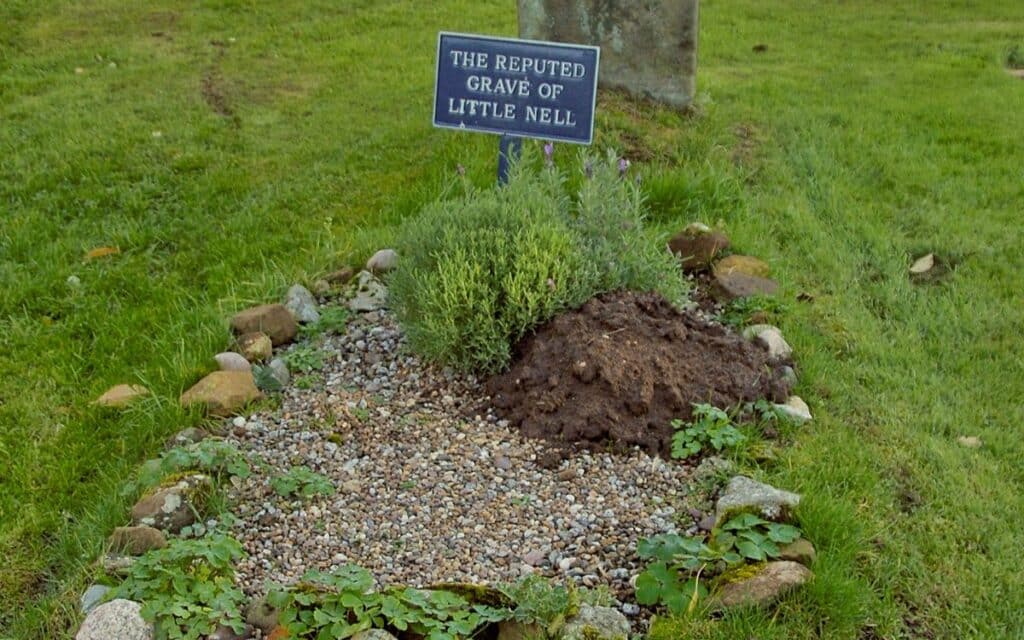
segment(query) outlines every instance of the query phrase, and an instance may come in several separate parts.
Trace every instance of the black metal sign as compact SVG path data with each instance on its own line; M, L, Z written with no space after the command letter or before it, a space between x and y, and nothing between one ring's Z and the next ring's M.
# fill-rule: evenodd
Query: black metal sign
M439 36L434 108L434 126L585 144L592 143L600 51L598 47L502 38L442 32Z

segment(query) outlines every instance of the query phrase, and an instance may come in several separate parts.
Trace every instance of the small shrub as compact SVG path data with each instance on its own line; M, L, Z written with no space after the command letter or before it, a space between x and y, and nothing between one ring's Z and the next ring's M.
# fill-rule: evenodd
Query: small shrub
M306 466L294 466L285 474L272 478L270 483L275 492L286 498L294 495L304 498L311 498L317 495L329 495L335 493L335 488L328 477L313 471Z
M282 358L288 367L290 371L299 371L303 373L309 373L323 368L324 364L322 352L313 345L303 345L294 347L283 355Z
M1015 45L1008 48L1006 55L1006 65L1012 69L1024 69L1024 45Z
M345 332L350 315L349 311L346 307L334 305L334 306L322 306L319 311L320 317L317 323L307 324L300 327L300 334L308 336L314 336L329 333L341 335Z
M256 386L262 391L266 393L274 393L282 391L284 386L274 373L270 366L257 364L253 366L253 375Z
M614 158L605 163L585 162L589 178L583 180L577 203L566 194L566 178L553 167L531 172L524 161L513 168L508 185L500 189L472 190L457 200L432 204L402 226L398 243L403 258L391 280L391 298L413 349L431 361L465 370L490 373L503 369L510 362L512 346L523 336L561 311L576 307L598 293L615 289L657 290L679 303L685 292L681 276L667 249L657 247L644 233L642 201L636 185L620 176Z
M733 448L746 440L745 435L734 426L727 412L707 404L695 404L693 411L694 421L685 424L680 420L673 420L671 424L675 430L672 441L672 458L685 459L699 454L710 445L716 452Z
M214 534L200 539L171 539L165 548L149 552L136 560L124 581L117 589L115 597L143 602L141 613L144 619L155 623L158 638L196 640L212 633L221 625L229 627L239 634L245 630L242 610L246 597L234 582L234 563L245 555L237 540L221 534Z

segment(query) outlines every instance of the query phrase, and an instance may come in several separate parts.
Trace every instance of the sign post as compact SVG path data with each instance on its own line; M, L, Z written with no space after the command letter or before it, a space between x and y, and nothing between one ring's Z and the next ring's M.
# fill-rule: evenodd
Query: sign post
M507 183L509 162L518 155L524 137L588 145L592 143L600 51L598 47L443 32L439 34L433 122L436 127L500 134L498 173L500 183Z

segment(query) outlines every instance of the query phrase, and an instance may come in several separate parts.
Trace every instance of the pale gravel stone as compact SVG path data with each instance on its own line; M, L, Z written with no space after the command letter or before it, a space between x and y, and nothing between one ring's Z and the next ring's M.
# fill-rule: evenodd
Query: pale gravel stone
M98 606L89 613L76 635L76 640L150 640L154 637L153 625L145 621L141 615L141 604L123 599L116 599Z

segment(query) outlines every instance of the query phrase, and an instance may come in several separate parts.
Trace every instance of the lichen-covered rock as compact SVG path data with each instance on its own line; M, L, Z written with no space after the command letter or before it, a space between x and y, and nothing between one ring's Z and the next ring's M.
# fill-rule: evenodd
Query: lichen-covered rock
M150 394L149 390L141 385L125 384L119 384L110 388L95 400L93 402L94 405L108 408L122 408L127 406Z
M360 312L371 312L387 307L388 289L369 272L363 271L358 274L358 282L355 295L349 302L349 309Z
M212 483L208 476L201 474L192 474L183 477L166 486L162 486L140 499L132 509L131 513L133 524L137 526L144 525L160 529L173 534L180 532L183 527L193 524L196 520L196 514L204 511L212 489Z
M116 599L98 606L89 613L75 636L76 640L151 640L154 636L154 629L152 624L145 621L141 615L141 604L133 601L122 599Z
M606 607L600 607L584 604L579 607L578 613L567 621L560 631L560 637L564 640L627 640L631 629L628 619L620 612L612 608Z
M164 548L167 543L166 538L162 532L156 528L144 525L127 527L117 527L112 533L108 540L108 547L112 552L126 554L135 556L142 555L152 550Z
M793 354L793 350L784 338L782 333L778 328L771 325L763 324L758 324L747 327L743 331L744 337L755 340L765 346L768 350L770 357L777 359L787 360L791 358Z
M775 602L784 595L805 584L813 578L813 573L803 565L793 561L777 561L768 563L752 575L738 580L724 582L712 597L712 606L716 608L729 608L753 606L766 606Z
M241 335L258 332L266 334L271 340L274 346L290 343L296 337L298 330L298 325L293 315L283 304L269 304L254 307L238 313L231 319L231 327L236 334Z
M305 324L318 322L320 318L318 304L311 292L300 284L294 284L287 292L284 305L292 314L299 323Z
M714 265L714 274L720 274L742 273L753 276L765 278L769 276L770 268L768 264L756 257L737 254L724 257Z
M265 361L272 357L273 348L273 344L269 336L261 332L253 332L239 336L236 341L236 350L251 363Z
M209 414L224 417L233 415L251 402L262 399L263 395L256 386L252 372L230 371L214 371L201 380L181 395L180 402L183 407L202 406Z
M718 526L739 513L752 513L769 520L778 521L787 521L801 499L800 495L779 489L744 476L737 476L731 479L716 504L716 521Z

